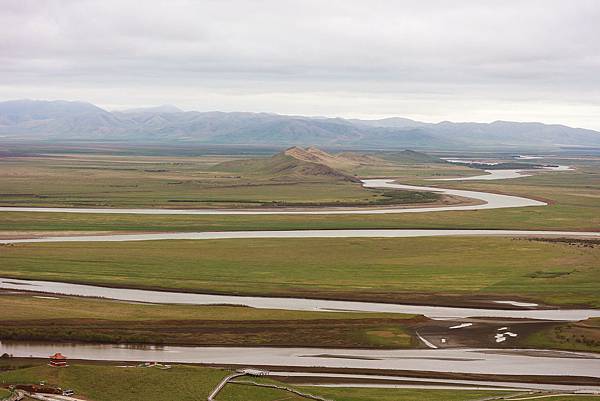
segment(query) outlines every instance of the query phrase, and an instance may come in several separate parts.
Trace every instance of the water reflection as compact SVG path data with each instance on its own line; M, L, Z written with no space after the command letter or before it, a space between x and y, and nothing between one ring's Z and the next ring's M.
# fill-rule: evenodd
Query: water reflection
M0 278L0 288L12 290L16 289L56 294L102 298L134 302L209 305L243 305L256 308L267 309L277 309L307 311L327 311L333 313L342 313L350 311L400 313L424 315L434 319L456 319L468 317L487 317L520 318L569 321L578 321L593 317L600 317L600 309L532 309L514 310L411 305L380 303L293 298L262 297L217 295L115 288L57 282Z

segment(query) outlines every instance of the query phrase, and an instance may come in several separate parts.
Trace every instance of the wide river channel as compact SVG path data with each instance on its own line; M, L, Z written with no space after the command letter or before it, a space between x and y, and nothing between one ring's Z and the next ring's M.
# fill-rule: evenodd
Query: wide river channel
M54 344L15 342L0 342L0 352L5 352L21 357L45 357L59 351L74 359L129 361L146 361L196 363L235 364L250 366L263 365L305 367L316 367L407 370L416 371L478 373L482 374L584 376L600 378L600 356L595 354L557 351L525 350L460 349L350 350L339 349L259 347L255 348L233 347L217 347L139 346L84 344Z
M311 230L235 231L193 232L121 234L95 235L60 235L56 236L48 235L32 238L0 239L0 244L33 243L60 242L116 242L139 241L175 240L211 240L226 239L311 238L399 238L422 237L451 236L499 236L522 237L556 237L579 238L600 238L600 232L545 231L541 230L511 230L441 229L332 229L330 230Z
M600 309L525 309L520 310L500 309L467 308L363 302L294 298L219 295L117 288L48 281L25 280L6 278L0 278L0 288L10 290L30 291L54 294L102 298L134 302L173 304L213 305L218 304L243 305L256 308L267 309L277 309L307 311L351 312L376 312L417 314L424 315L433 319L452 319L474 317L519 318L567 321L577 321L593 317L600 317Z
M546 202L510 195L504 195L485 192L399 184L389 179L370 179L362 181L365 188L385 188L435 192L441 194L473 199L480 202L479 204L450 206L410 207L364 208L363 209L341 208L313 209L309 210L277 209L238 209L234 210L212 209L175 209L85 208L37 207L0 207L0 211L29 212L87 213L120 214L176 215L325 215L348 214L384 214L407 213L423 213L427 212L477 210L537 206L546 206Z
M285 367L313 367L414 370L420 371L478 373L482 374L584 376L600 378L600 356L595 354L556 351L496 349L421 349L399 350L350 350L307 348L273 348L138 346L83 344L52 344L17 342L0 342L0 352L22 357L46 357L56 352L62 352L74 359L232 364L249 366L266 365ZM341 313L349 311L421 314L436 319L449 319L475 317L519 318L573 321L600 316L600 310L588 309L536 309L531 304L520 309L482 309L309 299L215 295L117 288L46 281L0 278L0 288L4 289L76 296L95 297L134 302L208 305L213 304L246 305L250 307L310 311L325 311ZM244 215L259 214L364 214L419 213L456 210L475 210L520 207L545 206L544 202L521 197L481 192L399 184L383 179L362 181L366 188L386 188L427 191L477 200L480 204L407 208L399 207L372 209L267 210L155 209L49 208L14 207L0 207L1 211L83 213ZM452 235L530 235L599 237L600 233L594 232L589 233L501 230L308 230L304 231L263 231L137 234L35 238L6 240L2 243L85 241L120 241L178 239L283 238L356 237L406 237ZM600 391L600 386L576 386L579 390ZM518 304L506 299L498 302Z

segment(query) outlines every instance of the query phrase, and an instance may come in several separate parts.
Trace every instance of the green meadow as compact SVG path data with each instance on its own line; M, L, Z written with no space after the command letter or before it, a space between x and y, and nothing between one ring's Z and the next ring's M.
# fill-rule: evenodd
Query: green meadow
M426 195L413 192L385 191L363 188L360 183L348 181L337 176L316 175L296 173L288 175L268 171L262 172L233 172L223 171L218 167L221 162L235 160L234 156L210 156L187 158L53 155L23 158L0 158L0 206L106 207L193 208L281 207L286 206L352 206L394 203L436 202L437 196L430 193Z
M394 314L311 312L259 309L230 306L158 305L58 296L50 298L37 298L31 294L13 295L0 293L0 339L7 340L96 342L111 343L136 343L207 346L309 346L330 347L399 348L417 347L419 343L410 327L425 318L409 315Z
M416 400L427 401L474 401L489 397L512 394L517 394L513 392L470 390L439 390L417 389L402 389L335 387L329 388L324 387L292 386L274 381L267 381L274 384L294 388L304 393L323 397L335 401L412 401ZM306 398L293 395L287 391L261 387L256 387L243 384L231 383L226 386L219 398L223 401L247 401L251 400L272 401L288 400L293 401L302 401Z
M552 327L536 332L525 338L522 344L529 347L544 349L560 349L577 351L596 352L600 352L600 318L591 318L583 321L557 324Z
M21 295L7 294L0 294L1 321L51 320L67 318L97 320L130 321L191 320L220 321L262 321L271 319L276 321L295 320L362 320L371 318L376 319L410 319L416 316L408 314L404 315L399 314L347 312L343 314L327 312L319 312L297 311L274 309L260 309L238 306L217 306L152 304L136 303L57 295L50 298L39 298L32 294Z
M565 243L494 237L429 237L424 238L255 239L233 240L191 240L94 243L27 243L1 247L0 276L132 287L234 294L319 297L404 302L415 294L461 296L468 295L514 297L555 305L600 305L600 246L577 243Z
M268 215L264 216L150 215L130 215L0 212L0 231L198 231L243 230L337 229L352 228L440 228L489 229L528 229L598 231L600 224L600 161L579 161L575 171L538 173L534 176L500 181L443 182L425 181L425 177L434 177L443 170L454 175L453 168L438 165L434 168L425 165L396 167L393 174L400 182L503 193L536 198L548 202L549 206L470 211L453 211L426 213L371 215L367 218L363 215ZM255 186L237 186L205 189L206 193L215 194L221 191L236 191L227 199L234 200L243 192L245 197L256 204L275 201L303 203L310 199L325 205L361 202L380 204L394 198L381 192L363 190L359 184L347 182L305 183L284 185L269 185L267 189ZM0 182L5 196L0 196L3 205L27 206L34 205L67 206L73 204L59 199L70 191L59 188L72 179L61 179L58 184L48 182L48 176L30 181L27 175L17 179L6 177L9 170L0 170ZM26 199L17 202L18 195L9 196L9 192L34 194L42 180L58 194L56 200L49 203L40 197L33 203ZM108 207L114 205L106 199L116 199L119 189L109 188L122 180L113 177L98 194L105 202L76 204L80 206ZM153 198L152 202L164 202L164 195L182 194L186 192L169 188L170 192L160 194L149 190L134 196ZM101 185L102 177L84 180L88 183L78 187L82 197L91 196L88 185ZM208 207L209 202L188 206L184 203L170 202L168 207ZM410 203L419 199L408 198L405 191L396 191L403 196L395 200L401 203ZM132 206L163 206L141 203L134 199L119 205ZM235 207L231 202L220 206ZM18 181L18 189L13 187L14 180ZM76 183L83 178L73 178ZM194 190L197 195L205 192Z
M67 368L57 369L42 365L0 372L0 384L37 384L41 381L45 381L48 385L72 389L76 392L76 396L82 396L94 401L137 401L141 400L150 401L162 401L166 399L175 399L183 401L195 401L206 398L219 381L229 373L225 370L205 368L190 366L176 366L168 370L161 370L153 368L121 368L109 365L82 365L71 365Z
M175 365L170 369L164 370L153 368L132 367L128 368L117 367L116 364L80 363L61 369L52 368L32 361L29 365L19 366L12 366L12 370L0 371L0 385L17 384L36 384L44 380L47 385L73 389L79 397L95 401L162 401L166 399L175 399L179 401L195 401L206 398L210 392L222 378L231 373L227 370L195 366ZM273 380L259 380L262 382L294 388L306 393L322 396L333 401L411 401L417 398L424 401L461 401L478 400L485 397L516 393L498 391L456 390L390 389L344 388L330 388L290 385ZM305 399L286 391L233 383L227 385L217 397L218 401L300 401ZM1 367L7 367L10 362L2 362ZM587 401L587 397L577 397L582 401Z
M0 400L4 400L9 398L11 394L11 392L5 389L1 388L0 389Z
M166 399L175 399L179 401L195 401L206 398L219 381L232 372L223 369L184 365L173 365L171 369L165 370L136 367L123 368L114 363L79 362L63 369L51 368L39 361L26 362L6 360L0 362L0 385L19 384L37 384L42 381L51 386L74 389L76 396L95 401L138 401L142 399L146 401L162 401ZM376 388L322 387L289 384L270 379L259 379L258 383L273 384L299 390L304 393L321 396L334 401L412 401L417 399L424 401L473 401L496 397L518 397L519 392L471 390L397 389ZM305 399L284 390L252 386L247 384L229 383L216 398L220 401L300 401ZM599 397L580 395L567 395L553 394L550 399L560 401L596 401ZM6 396L8 392L0 388L0 395ZM532 394L531 397L539 397L546 394ZM242 378L238 381L248 382L250 379ZM530 397L522 393L524 397Z

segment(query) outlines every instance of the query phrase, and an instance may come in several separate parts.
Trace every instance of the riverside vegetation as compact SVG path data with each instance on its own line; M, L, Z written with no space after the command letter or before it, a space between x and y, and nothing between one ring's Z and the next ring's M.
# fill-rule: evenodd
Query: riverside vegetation
M41 206L185 208L381 207L391 204L433 204L462 202L425 192L371 190L363 188L357 178L390 177L404 183L506 193L545 200L550 206L461 212L357 216L173 216L0 212L0 237L10 238L66 232L100 232L327 229L346 228L443 228L532 229L597 231L600 224L600 159L592 157L568 161L576 170L561 172L537 172L533 176L502 181L436 182L428 179L480 175L482 170L456 165L416 152L325 153L317 149L292 148L278 155L246 154L188 156L140 155L116 156L97 153L10 154L0 158L0 206ZM0 276L132 287L233 294L291 296L394 302L438 303L455 305L479 299L515 299L562 307L599 307L598 262L600 247L591 241L545 241L489 237L449 237L445 238L359 239L272 239L252 240L18 244L0 247ZM0 293L0 339L113 342L196 345L311 346L331 347L400 348L423 346L415 339L415 326L427 320L423 317L407 315L281 311L228 306L143 305L59 296L46 300L22 294ZM77 364L60 374L34 362L0 374L0 384L43 380L71 388L95 401L113 400L116 391L120 400L162 399L176 393L184 400L208 392L228 371L179 365L170 371L116 368L109 364ZM519 339L518 346L598 352L598 318L584 321L548 325ZM493 394L473 391L321 388L307 389L336 401L413 400L417 392L422 400L470 400ZM277 400L291 395L234 383L224 389L228 400ZM184 389L186 381L199 376L203 379ZM546 163L562 163L559 159L547 158ZM115 375L124 375L120 386Z

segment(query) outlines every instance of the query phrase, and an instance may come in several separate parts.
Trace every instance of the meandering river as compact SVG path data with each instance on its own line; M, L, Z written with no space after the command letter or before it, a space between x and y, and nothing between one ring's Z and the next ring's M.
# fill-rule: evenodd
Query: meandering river
M163 347L89 344L51 344L2 341L0 345L0 353L6 352L15 356L45 358L56 352L60 352L73 359L112 360L119 361L147 361L193 363L236 364L248 366L265 365L288 367L318 367L372 369L388 369L418 371L474 373L505 375L534 375L583 376L600 377L600 356L595 354L556 351L520 350L458 349L359 350L348 350L340 349L265 347L250 348L240 347L190 347L168 346Z
M501 236L524 237L531 236L581 238L600 238L600 232L547 231L543 230L481 230L458 229L452 230L442 229L333 229L331 230L249 231L199 232L155 233L125 234L93 235L55 236L48 235L44 237L12 239L0 239L1 244L60 242L116 242L170 240L208 240L229 239L304 238L399 238L422 237L451 236Z
M432 181L462 181L481 180L485 181L494 180L502 180L507 179L522 178L531 176L533 172L546 170L553 171L569 171L573 169L569 166L561 165L555 166L546 166L541 168L533 169L496 169L484 170L486 174L466 177L446 178L429 179ZM461 160L460 162L465 162Z
M72 344L35 344L20 342L0 342L0 352L22 357L45 357L59 351L75 359L173 362L313 367L387 369L517 375L590 376L600 378L600 356L593 354L551 351L526 350L453 349L373 350L348 350L304 348L170 347L148 347L112 345ZM573 321L600 316L600 310L588 309L565 310L541 309L528 305L519 310L463 308L292 298L234 296L139 290L43 281L0 278L0 288L77 296L96 297L135 302L189 304L234 304L260 308L314 311L345 312L349 311L421 314L434 319L449 319L473 317L522 318ZM369 209L346 209L336 208L312 210L266 209L261 210L161 209L44 208L22 207L0 207L0 211L187 215L255 215L294 214L307 215L420 213L463 210L478 210L520 207L545 206L544 202L522 197L473 191L398 184L390 180L363 180L363 185L368 188L387 188L433 192L478 200L479 204L451 206L373 208ZM598 232L536 231L503 230L306 230L302 231L257 231L141 234L54 237L6 240L0 243L84 241L129 241L175 239L291 238L407 237L458 235L534 235L580 237L600 237ZM516 178L518 172L510 172L487 179ZM576 386L578 390L600 391L599 386ZM48 302L59 301L48 296ZM479 176L467 179L483 179ZM497 300L508 303L513 301Z
M544 202L522 197L483 192L422 186L416 186L394 183L394 180L384 179L370 179L362 181L365 188L385 188L435 192L440 194L456 196L478 200L481 204L467 205L418 207L396 207L355 209L351 208L334 208L303 210L277 209L237 209L233 210L213 209L152 209L130 208L84 208L40 207L0 207L0 211L25 212L85 213L120 214L173 215L327 215L350 214L384 214L407 213L420 213L444 211L476 210L538 206L548 205Z
M448 307L365 302L328 300L297 298L240 296L204 294L193 293L116 288L49 281L12 279L8 278L0 278L0 289L32 291L46 293L76 296L93 297L136 302L205 305L225 304L246 306L264 309L277 309L307 311L350 312L376 312L418 314L435 319L451 319L473 317L520 318L566 321L577 321L593 317L600 317L600 309L535 309L525 308L518 310Z

